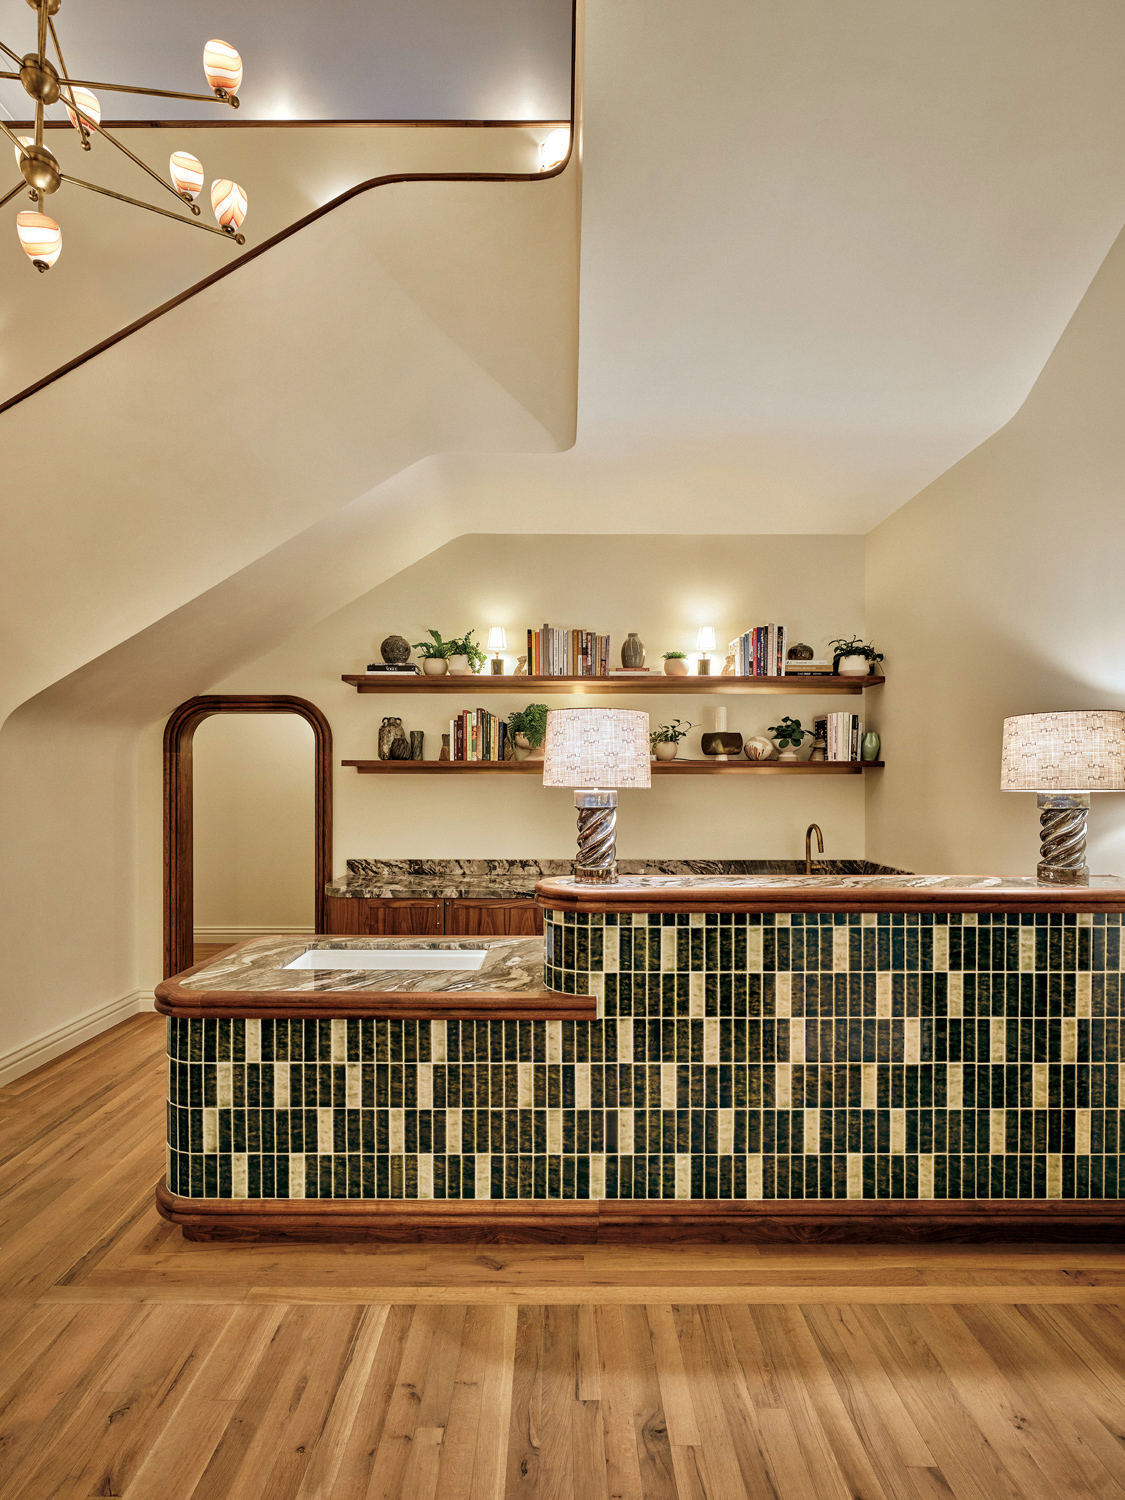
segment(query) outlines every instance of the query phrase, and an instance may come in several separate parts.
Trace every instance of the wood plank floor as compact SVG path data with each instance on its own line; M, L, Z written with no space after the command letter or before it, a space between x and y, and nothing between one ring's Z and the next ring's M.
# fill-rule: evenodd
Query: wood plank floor
M0 1091L0 1497L4 1500L190 1500L568 1500L950 1500L1125 1497L1125 1251L1110 1247L337 1247L188 1245L151 1208L163 1160L163 1022L141 1015Z

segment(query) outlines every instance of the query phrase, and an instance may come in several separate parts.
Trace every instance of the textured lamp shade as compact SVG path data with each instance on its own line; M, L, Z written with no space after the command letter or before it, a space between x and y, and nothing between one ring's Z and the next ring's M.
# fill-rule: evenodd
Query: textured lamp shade
M18 236L22 247L30 259L38 265L49 267L54 265L61 252L61 230L58 224L49 217L35 211L23 211L17 214L16 222Z
M1004 720L1001 789L1005 791L1026 791L1057 793L1087 793L1125 790L1125 711L1081 711L1021 715Z
M86 88L76 85L72 87L73 100L84 117L83 123L89 128L95 128L100 122L101 116L100 103L96 96ZM79 116L63 96L72 126L79 129Z
M505 627L495 626L490 628L487 645L488 651L499 652L507 649Z
M203 54L204 69L208 84L214 90L222 90L230 94L236 93L243 79L243 65L239 53L223 40L211 39L205 46Z
M204 184L204 174L201 162L192 154L182 151L174 151L170 157L169 166L170 177L176 191L194 203Z
M547 715L543 783L546 787L595 788L648 788L651 784L650 770L649 715L641 711L604 708L579 708L551 711Z
M230 226L236 230L241 228L247 209L247 201L245 193L237 183L226 179L213 181L211 188L211 200L216 219L222 228Z

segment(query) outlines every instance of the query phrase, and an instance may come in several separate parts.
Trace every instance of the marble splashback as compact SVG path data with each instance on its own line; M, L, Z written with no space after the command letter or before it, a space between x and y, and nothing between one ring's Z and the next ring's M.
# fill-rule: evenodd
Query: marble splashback
M573 866L570 860L437 859L432 860L351 858L346 861L347 875L326 885L327 896L360 899L390 899L414 897L457 899L533 899L537 882L542 878L570 876ZM761 875L795 876L804 874L804 860L618 860L621 876L738 876ZM910 873L862 860L817 860L813 864L819 875L893 875Z

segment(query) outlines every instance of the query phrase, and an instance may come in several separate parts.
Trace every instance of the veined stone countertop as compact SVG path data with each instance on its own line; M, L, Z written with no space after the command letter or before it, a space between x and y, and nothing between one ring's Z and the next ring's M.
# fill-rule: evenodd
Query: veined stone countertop
M570 876L573 867L571 860L505 860L499 859L399 860L348 859L346 877L329 883L324 889L328 897L360 899L534 899L537 882L545 878ZM757 860L620 860L617 867L623 875L715 876L796 875L803 871L803 861ZM880 874L903 873L865 861L832 861L817 859L817 868L824 873L853 874Z
M254 939L182 975L164 981L155 989L157 1010L174 1017L349 1017L357 1016L506 1019L595 1019L596 997L566 995L547 989L543 981L544 945L540 937L459 938L320 936L311 938L273 937ZM287 965L309 950L484 950L487 956L479 969L287 969Z
M624 875L615 883L602 885L578 882L572 877L546 877L537 884L536 894L546 906L566 910L593 912L618 910L642 913L685 911L887 911L891 912L1008 910L1036 912L1125 911L1125 879L1114 876L1092 876L1088 885L1060 886L1041 884L1033 877L849 874L783 876L711 874L707 875Z

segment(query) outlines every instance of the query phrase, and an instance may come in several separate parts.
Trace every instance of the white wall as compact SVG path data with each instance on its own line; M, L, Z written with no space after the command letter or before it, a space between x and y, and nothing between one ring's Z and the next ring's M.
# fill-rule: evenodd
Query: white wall
M1038 819L1034 795L999 792L1002 721L1008 715L1039 711L1125 707L1125 236L1107 259L1022 409L1011 422L869 535L867 557L869 628L894 648L880 726L888 740L888 769L868 784L868 856L923 871L1033 873L1038 854ZM1094 873L1125 873L1125 796L1095 796L1090 818L1089 864Z
M712 623L722 644L739 629L777 619L821 653L830 635L863 629L863 538L846 536L758 537L562 536L475 535L452 541L316 626L300 631L281 647L208 689L215 692L285 692L309 698L327 714L335 739L335 870L342 873L346 857L569 857L573 854L575 817L571 793L544 790L535 778L460 781L424 777L383 780L340 767L341 759L375 758L378 722L389 713L426 733L425 757L436 760L449 716L458 707L482 706L504 716L532 698L489 693L487 676L467 682L464 696L361 696L339 679L377 659L380 639L395 631L417 642L431 625L447 637L474 625L482 641L490 624L504 624L513 649L529 624L554 623L611 633L615 658L627 631L638 630L657 669L664 649L693 650L699 624ZM822 823L830 856L850 858L865 854L861 778L701 778L655 781L651 792L622 794L618 848L623 857L798 857L809 820ZM842 706L835 698L726 697L730 726L746 735L762 732L787 711L808 724L818 709ZM661 720L678 716L704 728L716 700L685 695L654 700L638 692L613 703L644 708ZM680 753L700 755L697 729ZM550 704L573 706L575 699L537 694ZM518 651L508 650L509 672Z
M286 930L294 927L315 930L314 738L310 725L296 714L223 714L206 719L196 731L193 744L194 922L197 936L217 942L224 933L248 929Z

